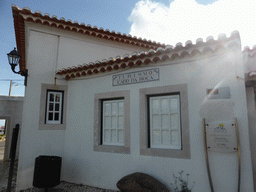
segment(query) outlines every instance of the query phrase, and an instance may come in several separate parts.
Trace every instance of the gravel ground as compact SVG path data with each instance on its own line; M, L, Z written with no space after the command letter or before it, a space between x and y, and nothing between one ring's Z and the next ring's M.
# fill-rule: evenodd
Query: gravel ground
M119 191L111 190L96 188L80 184L76 184L70 183L63 181L59 185L53 188L49 189L48 188L48 192L117 192ZM42 189L35 188L31 188L29 189L23 190L20 192L43 192L46 190Z
M102 189L79 184L70 183L63 181L59 185L53 188L49 189L48 188L48 192L119 192L115 190ZM0 192L5 192L8 190L6 189L8 180L9 170L10 161L2 161L4 149L4 141L0 141L0 153L1 157L0 162ZM16 159L15 163L13 179L12 186L12 192L15 192L16 183L17 169L18 165L18 161ZM34 188L30 188L25 190L19 191L22 192L42 192L46 191L44 189Z
M79 184L70 183L63 181L59 185L53 188L49 189L48 188L48 192L119 192L115 190L102 189ZM0 192L5 192L7 191L6 186L7 188L7 184L9 172L9 167L10 161L2 161L1 159L0 164L0 181L5 179L4 186L0 186ZM12 187L12 192L15 192L16 183L17 167L17 161L16 159L15 165L13 178ZM34 188L30 188L25 190L19 191L22 192L42 192L46 191L44 189Z
M115 190L112 190L96 188L80 184L69 183L64 181L62 181L59 185L53 188L49 189L48 188L48 192L119 192ZM0 160L0 181L3 180L1 181L5 180L4 185L5 186L0 186L0 192L4 192L8 191L6 190L9 172L9 167L10 161L4 161ZM13 180L12 185L12 192L15 192L16 183L17 167L17 159L15 163L15 164ZM30 188L25 190L19 191L22 192L42 192L46 191L44 189L34 188Z

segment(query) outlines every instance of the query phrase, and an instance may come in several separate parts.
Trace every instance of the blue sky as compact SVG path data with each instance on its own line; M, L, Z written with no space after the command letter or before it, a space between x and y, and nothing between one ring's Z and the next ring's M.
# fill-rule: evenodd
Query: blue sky
M135 35L138 37L149 39L168 44L175 45L178 41L184 44L187 40L191 40L194 44L196 39L201 37L205 40L207 36L213 35L216 40L218 34L226 33L228 37L233 30L239 30L242 41L242 46L248 45L252 48L253 44L256 43L254 26L256 26L254 12L256 5L256 1L252 0L154 0L156 1L148 0L75 0L54 0L56 1L43 0L0 0L0 21L1 25L0 30L1 43L0 50L0 95L8 95L10 84L9 80L20 80L24 78L12 72L8 63L6 54L10 52L16 46L11 5L14 4L21 8L26 7L30 8L32 12L39 11L43 14L48 13L50 16L55 15L59 18L71 19L72 22L76 21L94 26L101 27L118 32ZM12 95L22 95L24 87L21 86L12 88ZM24 81L14 81L16 85L22 85Z

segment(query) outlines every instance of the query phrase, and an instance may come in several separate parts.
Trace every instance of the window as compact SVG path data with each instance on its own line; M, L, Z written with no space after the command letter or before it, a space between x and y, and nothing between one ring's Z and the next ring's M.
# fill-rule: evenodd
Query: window
M63 85L61 85L41 84L41 97L40 104L39 125L39 130L65 130L66 128L66 113L67 97L67 93L68 87Z
M130 91L117 91L115 92L99 93L94 96L95 101L94 106L94 151L105 152L119 153L130 154Z
M177 149L181 149L181 145L180 122L180 114L179 95L170 95L166 96L150 96L149 99L149 108L150 116L149 114L150 124L150 147L153 148L164 148Z
M62 108L63 92L61 91L54 91L48 90L47 93L47 97L46 114L46 124L61 124L62 122Z
M102 105L103 110L102 121L103 141L102 145L124 145L124 101L123 99L121 100L113 100L103 101Z
M140 155L155 156L168 157L190 159L189 125L188 106L187 86L185 83L180 85L173 85L167 86L146 88L140 89Z

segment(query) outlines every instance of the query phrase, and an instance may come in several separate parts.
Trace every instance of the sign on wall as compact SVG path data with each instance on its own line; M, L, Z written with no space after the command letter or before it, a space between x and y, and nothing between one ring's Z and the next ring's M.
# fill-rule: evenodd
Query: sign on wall
M217 88L211 89L207 89L207 93L208 99L229 99L231 96L230 91L230 87L219 87Z
M128 84L132 84L146 82L159 80L159 68L155 68L153 69L145 70L128 73L119 74L115 75L112 76L112 82L113 86L124 85Z
M206 136L207 148L209 151L222 152L232 152L237 151L237 143L236 128L234 123L228 122L213 122L206 125Z

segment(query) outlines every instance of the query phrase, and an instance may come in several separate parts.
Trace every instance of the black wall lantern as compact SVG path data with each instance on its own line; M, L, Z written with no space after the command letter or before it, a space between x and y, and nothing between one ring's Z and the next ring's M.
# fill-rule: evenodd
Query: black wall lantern
M27 81L28 71L26 68L25 71L21 71L17 72L16 73L15 68L19 63L19 61L21 57L16 50L16 48L13 48L15 49L11 51L11 52L7 54L9 63L11 66L12 71L17 74L21 74L20 75L25 77L24 85L27 86Z

